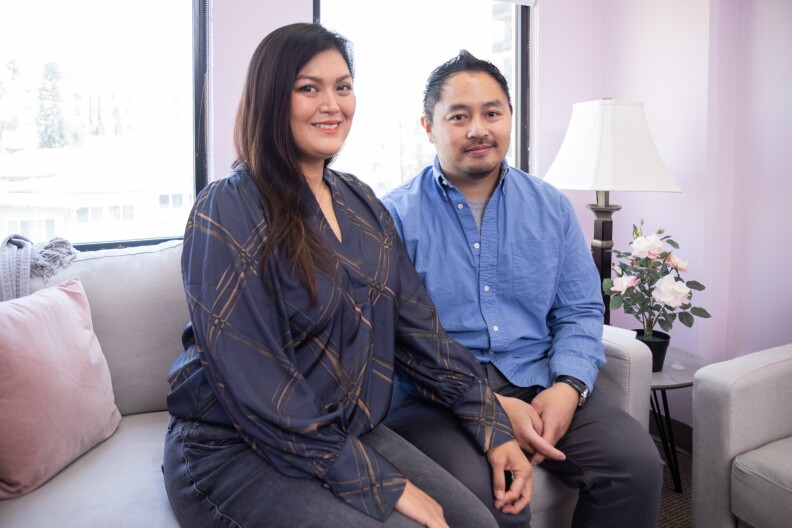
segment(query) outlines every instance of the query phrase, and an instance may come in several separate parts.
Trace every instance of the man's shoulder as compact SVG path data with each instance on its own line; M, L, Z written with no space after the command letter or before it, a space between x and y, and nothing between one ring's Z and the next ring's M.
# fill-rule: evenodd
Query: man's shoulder
M517 189L522 192L530 192L546 199L557 201L565 199L565 195L557 188L534 175L525 172L514 167L510 167L509 172L510 180Z
M425 191L427 183L431 183L432 174L431 167L427 167L415 176L407 180L391 190L384 195L381 200L391 212L401 215L405 213L405 210L411 207L418 207L422 193Z

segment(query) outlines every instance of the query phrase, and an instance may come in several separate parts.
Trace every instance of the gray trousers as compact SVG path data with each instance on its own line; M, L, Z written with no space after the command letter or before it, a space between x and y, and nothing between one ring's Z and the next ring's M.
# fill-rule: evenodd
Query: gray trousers
M186 528L217 527L243 527L402 528L415 528L419 525L394 510L384 523L370 517L345 503L314 478L297 479L282 475L251 449L233 429L172 418L166 438L163 467L166 488L171 505L181 525ZM487 509L466 488L430 459L395 433L381 425L363 437L364 441L392 462L413 483L440 503L451 527L496 528L497 524Z
M655 528L659 512L662 483L662 462L655 444L641 424L596 389L586 403L576 411L570 429L555 446L567 455L566 461L547 460L540 465L568 486L579 489L579 498L573 519L573 528ZM529 508L519 515L502 514L492 506L493 502L491 469L486 458L453 416L443 408L426 403L407 394L397 383L391 408L385 424L423 451L462 482L489 508L501 527L528 527L530 522ZM514 386L491 364L483 364L491 386L498 394L519 398L529 403L542 387L523 388Z

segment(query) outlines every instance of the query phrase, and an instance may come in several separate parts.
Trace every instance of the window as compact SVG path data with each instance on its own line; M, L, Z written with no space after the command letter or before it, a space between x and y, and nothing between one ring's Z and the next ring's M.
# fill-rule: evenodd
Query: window
M353 173L371 186L378 195L382 195L401 182L410 178L432 162L435 152L420 125L423 91L427 77L435 67L456 55L463 47L480 58L493 62L508 80L515 113L509 163L527 168L527 138L518 133L527 129L527 59L528 8L496 0L402 0L383 12L383 3L366 0L315 0L315 16L323 25L342 34L352 42L355 60L355 88L357 99L355 122L346 144L334 164L337 169Z
M145 0L123 3L100 0L0 0L0 225L23 227L49 217L54 234L76 243L88 243L177 237L182 235L189 209L179 207L174 215L170 196L192 196L205 181L205 166L201 156L196 157L197 120L194 93L201 93L205 67L205 0ZM36 238L49 235L50 228L34 228ZM162 195L169 201L166 211L161 211ZM105 215L114 222L103 222Z

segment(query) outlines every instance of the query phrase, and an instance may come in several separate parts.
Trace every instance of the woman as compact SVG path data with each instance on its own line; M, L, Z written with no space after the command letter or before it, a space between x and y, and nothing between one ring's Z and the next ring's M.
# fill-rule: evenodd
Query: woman
M170 371L169 411L173 415L166 440L164 464L166 487L175 512L183 526L383 526L447 526L444 514L454 526L487 526L495 523L485 507L437 465L380 424L388 409L395 371L402 375L422 397L452 409L487 454L493 468L495 504L506 512L523 510L530 497L530 466L512 436L511 425L481 376L475 359L443 332L432 304L406 254L390 218L370 189L354 177L327 169L347 137L355 110L351 56L347 41L317 24L293 24L274 31L261 42L251 60L235 126L236 161L232 175L207 186L197 199L184 233L183 276L192 319L183 336L185 351ZM505 471L515 475L511 488L505 490Z

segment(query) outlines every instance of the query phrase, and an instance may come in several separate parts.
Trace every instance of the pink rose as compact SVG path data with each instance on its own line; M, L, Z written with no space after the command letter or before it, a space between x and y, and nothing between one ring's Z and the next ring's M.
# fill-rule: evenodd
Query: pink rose
M619 294L624 294L626 290L639 284L641 280L634 276L629 276L625 275L625 276L618 277L612 281L611 291L621 293Z
M666 263L680 272L688 272L688 261L677 256L673 253L670 253L666 259Z
M654 289L651 296L658 302L672 308L678 308L685 304L689 304L689 299L691 291L682 281L676 281L674 277L670 275L666 275L655 283Z
M664 250L664 246L658 235L654 234L649 236L640 236L634 239L632 243L632 256L638 258L644 258L648 257L653 259L658 257Z

